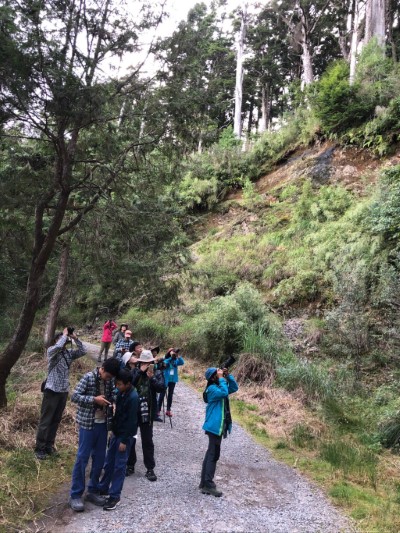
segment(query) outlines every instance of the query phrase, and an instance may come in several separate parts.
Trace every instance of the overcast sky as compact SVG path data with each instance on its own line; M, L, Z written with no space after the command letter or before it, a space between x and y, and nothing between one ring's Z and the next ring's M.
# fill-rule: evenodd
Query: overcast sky
M142 53L126 56L122 59L118 69L118 76L125 76L130 67L136 68L137 65L145 60L145 63L141 69L142 75L151 75L155 72L157 68L152 59L147 57L146 51L154 39L160 37L167 37L173 33L181 20L185 20L190 9L196 4L202 2L209 6L212 0L166 0L165 10L169 16L165 18L161 25L157 29L155 34L153 30L142 36L141 40L144 44ZM226 11L230 12L244 0L228 0ZM113 76L117 75L114 69Z

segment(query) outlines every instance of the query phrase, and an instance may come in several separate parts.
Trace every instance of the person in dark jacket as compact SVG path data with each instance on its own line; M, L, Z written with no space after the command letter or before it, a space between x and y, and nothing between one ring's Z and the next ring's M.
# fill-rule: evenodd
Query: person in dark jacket
M140 429L144 462L147 471L145 476L151 481L156 481L157 477L154 472L155 465L153 435L153 423L157 410L157 406L156 395L165 389L163 373L160 371L154 371L154 358L152 354L149 350L143 350L140 355L135 366L132 371L132 384L137 389L139 400L138 425ZM127 466L127 475L133 474L137 459L135 448L135 438L130 453Z
M119 341L124 339L125 337L125 331L128 330L128 324L124 324L126 323L122 324L121 324L117 332L114 333L113 338L113 343L115 346L118 342Z
M238 386L233 376L229 374L227 369L219 369L213 367L206 369L205 376L207 382L207 386L203 396L207 404L206 409L206 417L203 427L209 439L209 445L203 461L199 488L203 494L210 494L218 497L222 496L222 492L218 490L213 480L215 474L217 461L219 460L222 437L226 438L231 431L232 425L232 421L230 413L228 396L238 390Z
M119 503L125 477L127 463L134 436L137 432L138 396L131 382L132 377L130 370L124 369L119 372L116 378L115 383L118 393L116 399L116 408L112 423L112 436L110 441L104 466L104 473L99 485L100 494L108 494L108 499L104 502L103 510L114 510Z

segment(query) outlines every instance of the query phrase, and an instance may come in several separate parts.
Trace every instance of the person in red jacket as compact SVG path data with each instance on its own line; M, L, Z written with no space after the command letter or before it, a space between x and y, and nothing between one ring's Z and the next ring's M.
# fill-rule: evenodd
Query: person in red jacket
M101 362L102 358L103 350L104 352L104 360L107 360L108 354L109 349L111 345L113 332L118 327L116 323L110 319L111 320L107 320L103 326L103 334L101 340L101 346L100 351L98 357L98 362Z

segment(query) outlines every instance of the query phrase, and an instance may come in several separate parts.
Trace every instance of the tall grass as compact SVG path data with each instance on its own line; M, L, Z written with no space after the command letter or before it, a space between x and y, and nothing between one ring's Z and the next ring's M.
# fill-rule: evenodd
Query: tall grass
M302 389L306 395L308 399L317 400L324 400L333 396L335 389L335 384L329 375L327 371L316 364L308 362L304 360L297 360L284 366L279 366L277 370L277 380L278 384L284 386L287 390L292 391L298 389Z
M335 468L342 470L345 476L353 473L364 478L370 482L375 489L377 478L377 470L378 460L376 454L365 448L357 445L353 442L349 442L339 439L333 441L323 443L320 450L320 454L321 458L327 461Z

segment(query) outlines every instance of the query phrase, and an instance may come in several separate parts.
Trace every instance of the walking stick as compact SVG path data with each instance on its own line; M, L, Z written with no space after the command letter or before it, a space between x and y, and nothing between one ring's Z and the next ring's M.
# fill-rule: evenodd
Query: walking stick
M165 395L164 395L162 404L163 416L163 421L165 424L165 407L164 403Z

